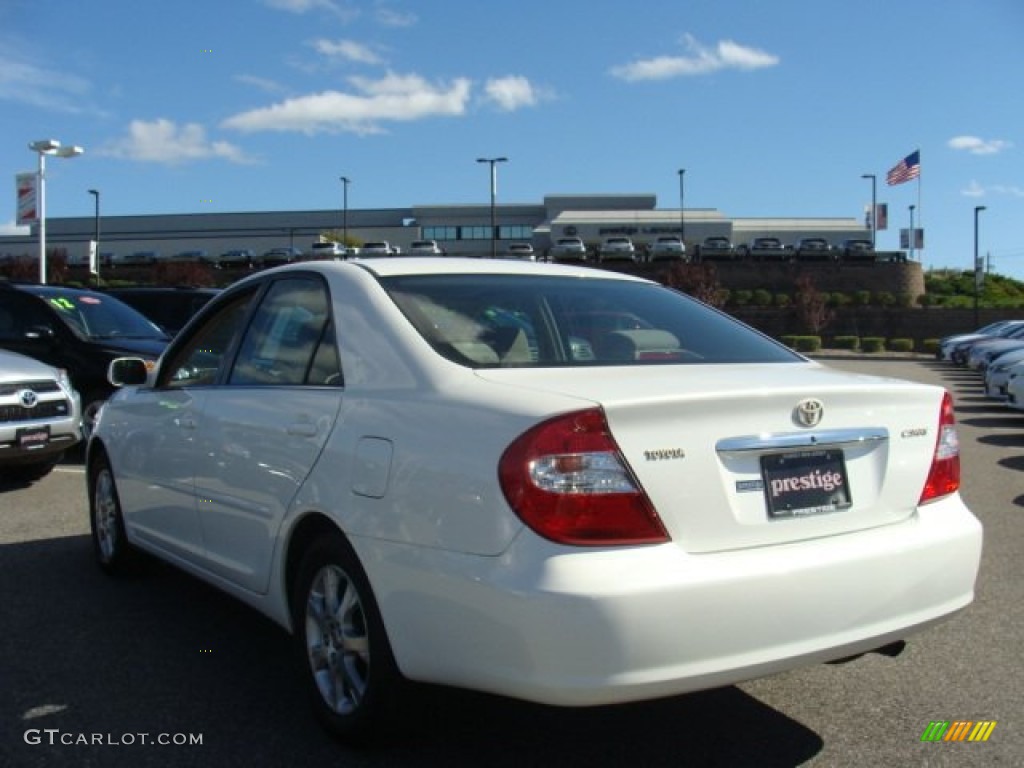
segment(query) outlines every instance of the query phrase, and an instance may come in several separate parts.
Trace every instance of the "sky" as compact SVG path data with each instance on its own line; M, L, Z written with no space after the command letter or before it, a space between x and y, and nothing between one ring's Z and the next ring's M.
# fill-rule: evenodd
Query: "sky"
M7 204L0 194L0 234L15 233L15 174L36 171L38 157L27 144L46 138L85 148L81 157L47 159L47 217L93 216L97 188L103 215L126 215L341 209L346 176L349 210L490 202L490 174L480 157L508 157L496 170L498 202L537 204L550 194L655 194L658 209L678 210L683 174L685 209L717 209L728 217L863 217L871 202L873 173L877 202L888 204L889 228L876 234L879 249L895 249L911 217L924 231L925 249L917 254L926 268L971 269L977 228L979 253L993 272L1024 281L1024 3L1019 0L514 0L0 0L0 191L7 183ZM920 179L890 187L885 174L914 150L921 151Z

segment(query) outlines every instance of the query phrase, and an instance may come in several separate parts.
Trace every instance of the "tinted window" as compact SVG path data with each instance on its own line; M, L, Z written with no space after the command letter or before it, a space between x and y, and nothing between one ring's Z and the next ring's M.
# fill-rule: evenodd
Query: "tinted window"
M796 354L724 314L671 289L654 284L615 280L501 275L415 275L381 279L385 287L416 329L440 354L462 364L477 367L511 366L618 365L778 362L801 360Z
M48 303L64 323L80 336L93 339L109 339L124 338L145 339L165 339L164 332L141 314L114 298L97 293L80 293L54 288L35 289L31 292Z
M221 369L226 362L232 345L242 328L250 301L255 293L254 289L229 301L220 307L192 332L184 343L176 347L167 362L161 369L159 384L173 388L212 385L218 381Z
M326 288L321 281L311 278L291 278L276 280L263 298L243 339L236 362L228 383L234 385L327 385L340 384L340 371Z

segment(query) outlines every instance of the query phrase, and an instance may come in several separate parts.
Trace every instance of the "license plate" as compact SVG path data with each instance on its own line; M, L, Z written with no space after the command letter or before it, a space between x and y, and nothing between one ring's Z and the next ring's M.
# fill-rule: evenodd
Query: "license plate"
M17 430L16 435L17 443L20 449L25 450L39 449L45 447L49 441L50 437L50 430L48 426L33 428L25 428Z
M839 450L811 450L790 453L766 455L761 458L761 470L769 519L781 519L831 513L850 507L852 503L847 480L843 453Z

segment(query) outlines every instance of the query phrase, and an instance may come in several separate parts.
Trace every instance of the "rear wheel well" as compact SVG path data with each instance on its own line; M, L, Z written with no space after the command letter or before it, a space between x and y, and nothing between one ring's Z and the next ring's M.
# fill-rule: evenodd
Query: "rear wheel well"
M336 536L343 537L344 535L340 528L328 518L320 514L310 514L298 523L290 538L285 566L285 594L290 604L294 590L296 578L304 556L314 541L322 537Z

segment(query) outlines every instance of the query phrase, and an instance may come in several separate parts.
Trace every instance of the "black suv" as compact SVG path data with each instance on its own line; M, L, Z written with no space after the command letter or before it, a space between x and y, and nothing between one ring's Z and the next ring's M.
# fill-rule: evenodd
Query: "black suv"
M55 286L0 282L0 347L26 355L68 372L72 385L81 395L84 434L88 435L100 407L114 389L106 380L109 361L122 356L136 356L155 362L169 341L165 332L134 309L106 293Z

